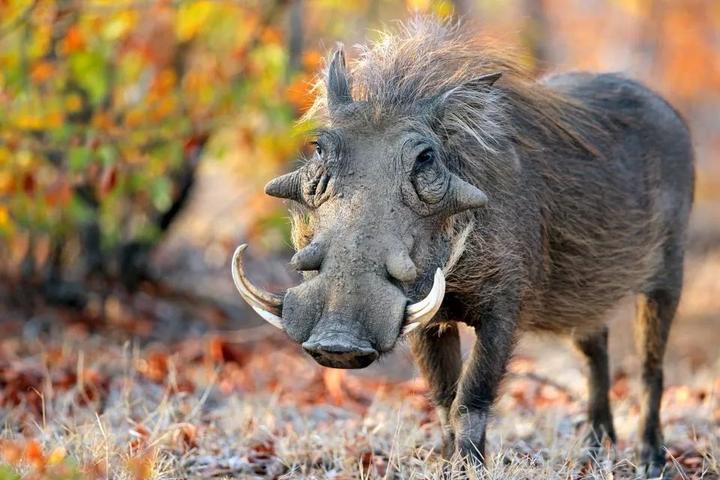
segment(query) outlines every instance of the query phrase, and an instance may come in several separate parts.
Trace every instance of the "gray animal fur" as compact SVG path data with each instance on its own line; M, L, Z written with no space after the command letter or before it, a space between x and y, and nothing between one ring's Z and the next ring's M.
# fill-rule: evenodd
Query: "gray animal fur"
M649 474L656 474L664 463L659 415L664 348L681 291L685 234L693 197L694 169L690 135L684 122L666 101L642 85L617 74L562 74L536 82L512 61L453 26L421 18L365 48L346 72L344 53L338 51L318 87L318 99L307 117L325 126L320 134L327 148L298 171L305 189L293 197L293 240L306 260L306 282L287 293L282 313L289 334L299 342L335 331L384 353L398 338L404 298L416 298L429 289L435 267L446 267L448 288L443 306L434 324L413 334L412 346L436 401L443 424L448 455L456 452L482 462L486 421L519 331L547 331L571 337L589 362L591 446L597 447L602 434L615 439L608 399L607 336L605 314L625 296L639 295L637 328L639 353L643 364L643 410L640 429L640 457ZM486 207L464 211L443 199L453 174L483 191L489 200ZM400 280L386 274L385 254L410 258L418 274ZM463 369L456 321L475 327L477 341ZM408 142L423 142L435 153L430 167L406 162ZM309 244L313 254L302 253Z

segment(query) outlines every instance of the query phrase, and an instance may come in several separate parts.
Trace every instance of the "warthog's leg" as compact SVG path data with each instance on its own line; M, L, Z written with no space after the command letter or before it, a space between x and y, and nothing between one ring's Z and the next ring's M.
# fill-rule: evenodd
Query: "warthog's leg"
M458 328L455 323L444 323L417 330L411 336L411 347L422 373L427 379L433 400L437 407L443 430L443 454L448 457L454 452L454 436L449 421L450 408L456 395L457 384L462 366L462 361Z
M606 327L601 332L587 338L576 338L574 342L577 348L583 353L587 360L589 369L587 381L588 385L588 418L591 428L586 441L587 445L593 449L599 448L605 435L614 443L616 439L608 394L610 386L608 354L607 350L608 338L608 331Z
M640 443L640 458L649 478L657 477L661 472L665 462L660 416L661 399L663 391L663 359L670 328L679 300L680 290L664 288L652 290L640 296L637 301L636 338L637 348L641 358L642 380L641 414L638 432Z
M481 316L473 323L477 338L460 380L457 395L452 407L451 420L455 432L456 451L478 465L484 460L486 428L490 409L496 397L499 385L506 371L507 364L514 346L517 315L512 307L494 309Z

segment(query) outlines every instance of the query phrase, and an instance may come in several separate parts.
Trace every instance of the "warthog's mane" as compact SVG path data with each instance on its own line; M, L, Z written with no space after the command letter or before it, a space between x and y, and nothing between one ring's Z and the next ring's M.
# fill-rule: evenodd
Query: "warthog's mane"
M366 116L365 121L379 124L417 113L417 106L444 95L452 102L443 115L441 128L455 132L463 132L489 152L498 152L509 141L526 148L542 149L549 137L570 147L594 150L594 146L586 139L588 131L601 130L597 115L588 115L588 107L538 83L520 64L510 52L502 52L485 39L473 34L459 23L442 22L432 18L420 17L398 27L395 32L381 32L378 40L368 45L358 45L359 55L349 62L349 76L353 100L366 106L361 112ZM331 117L327 107L326 75L322 74L315 86L316 100L304 118L324 123L332 118L334 124L342 123L342 117ZM492 73L501 73L502 77L494 88L483 89L473 85L473 80Z

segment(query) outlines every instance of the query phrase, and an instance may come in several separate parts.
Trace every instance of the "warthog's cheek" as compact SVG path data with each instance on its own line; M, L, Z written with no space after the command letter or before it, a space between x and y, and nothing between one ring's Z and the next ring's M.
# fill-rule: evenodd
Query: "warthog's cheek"
M324 298L321 279L315 278L288 290L284 298L282 312L282 318L285 329L289 336L298 343L304 343L310 336L312 331L321 315L325 298Z

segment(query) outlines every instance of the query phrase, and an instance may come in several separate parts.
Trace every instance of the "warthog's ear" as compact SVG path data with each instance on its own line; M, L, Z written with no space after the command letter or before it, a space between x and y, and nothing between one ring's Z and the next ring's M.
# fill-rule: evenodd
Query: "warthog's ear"
M489 74L474 78L459 85L442 94L443 99L447 100L447 99L452 97L453 95L462 91L481 91L493 86L502 76L501 71Z
M351 89L346 68L345 56L342 44L338 44L337 48L333 55L328 69L326 82L328 106L331 111L352 103Z
M498 79L502 76L502 72L498 72L478 77L463 83L441 94L435 104L442 108L448 101L453 99L454 96L464 95L468 92L477 92L492 87Z
M487 74L476 78L465 84L466 85L474 85L486 87L492 86L502 75L502 72L494 72L496 73Z
M294 171L276 178L267 183L265 187L265 193L271 196L299 201L301 201L301 187L300 174L298 171Z
M472 79L454 87L445 92L441 93L427 101L430 107L431 116L437 120L441 120L444 116L448 108L454 101L463 102L473 102L473 93L478 93L488 89L494 85L502 76L501 71L484 75Z

